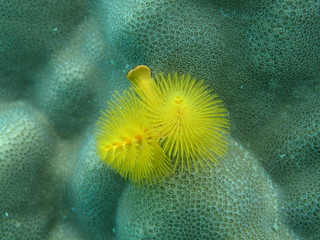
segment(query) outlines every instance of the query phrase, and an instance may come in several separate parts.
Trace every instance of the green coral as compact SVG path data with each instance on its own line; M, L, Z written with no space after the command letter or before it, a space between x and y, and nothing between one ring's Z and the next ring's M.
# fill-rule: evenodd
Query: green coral
M215 168L195 173L181 172L176 174L165 182L152 187L148 186L138 187L131 185L127 186L120 200L117 217L117 239L219 239L278 239L295 239L287 230L280 215L277 191L255 157L236 142L232 141L229 153Z

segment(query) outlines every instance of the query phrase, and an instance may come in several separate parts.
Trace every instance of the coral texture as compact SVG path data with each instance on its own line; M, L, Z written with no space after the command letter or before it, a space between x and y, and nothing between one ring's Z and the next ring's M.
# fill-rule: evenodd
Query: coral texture
M128 185L120 200L117 218L117 238L122 240L129 239L229 239L278 239L294 239L287 231L282 222L279 212L276 191L273 187L270 180L255 157L236 142L232 141L230 150L226 157L213 168L190 174L188 171L178 173L166 182L150 187L137 187L133 185Z
M0 141L0 212L1 216L0 227L0 239L42 239L48 232L52 213L48 205L52 200L46 196L52 191L41 183L49 180L45 172L46 166L48 165L54 145L53 142L53 135L49 125L44 117L28 105L22 102L17 102L6 105L0 105L0 130L1 134Z
M101 95L99 88L103 89L99 73L98 63L105 48L100 32L96 27L96 23L93 18L92 20L86 20L74 29L70 37L63 47L49 57L50 58L46 64L36 75L38 80L34 87L34 94L33 101L46 115L59 134L70 137L74 134L78 133L93 120L92 117L96 110L96 106L98 102L97 97Z
M41 2L34 0L23 2L16 0L11 1L1 1L0 14L1 41L0 53L0 82L1 86L0 91L0 100L5 101L11 101L22 96L28 96L29 90L31 90L35 79L33 75L35 70L56 50L56 48L64 45L63 40L68 33L76 26L77 26L88 10L85 6L84 1L80 0L73 1L67 0L52 0Z
M78 239L156 239L173 238L197 239L200 235L220 239L289 239L312 240L320 239L320 197L319 112L320 2L316 0L281 0L277 1L229 0L193 0L100 0L96 1L76 0L20 1L1 1L0 12L0 239ZM142 64L150 66L153 72L166 74L174 72L188 74L209 84L224 102L230 116L232 137L236 139L229 154L210 170L190 174L186 172L174 175L155 187L138 188L128 185L121 196L123 182L99 161L94 150L93 127L106 102L115 90L121 91L129 86L126 76L130 69ZM159 230L167 227L166 233Z
M119 195L121 192L124 185L123 179L99 160L96 151L94 134L91 131L90 134L83 139L80 147L81 149L78 155L76 164L77 166L70 180L69 195L71 202L71 206L73 210L78 230L86 239L91 239L98 240L111 239L113 234L112 230L114 227L115 211Z
M319 196L315 187L303 193L307 200L300 201L298 197L293 197L284 186L290 186L293 181L301 182L292 186L298 187L319 178L320 172L309 170L320 163L317 135L318 118L317 109L319 81L319 41L315 41L319 33L319 1L245 1L238 3L215 1L197 1L192 2L164 0L160 1L113 1L110 13L106 18L111 24L105 28L108 34L112 33L111 44L124 55L128 56L128 62L148 64L152 68L169 72L179 70L202 78L210 82L225 102L230 113L233 135L256 153L273 180L280 185L285 196L282 200L288 203L287 215L292 217L292 209L288 206L294 206L296 220L288 222L288 226L307 239L309 235L316 236L315 232L319 233L316 226L317 222L308 220L317 218ZM311 180L295 177L295 173ZM297 193L302 190L289 188ZM313 206L309 211L305 204Z

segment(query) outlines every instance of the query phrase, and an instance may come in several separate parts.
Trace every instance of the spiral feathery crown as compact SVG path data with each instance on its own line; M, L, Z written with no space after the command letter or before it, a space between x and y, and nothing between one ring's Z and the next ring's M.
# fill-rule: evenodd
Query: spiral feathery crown
M118 93L114 94L112 100L108 102L108 108L99 119L97 126L97 146L99 158L125 178L129 179L135 183L139 184L146 183L152 183L157 181L168 175L172 170L172 166L168 158L160 146L157 138L153 134L152 127L147 119L146 110L137 95L132 91L124 91L122 96Z
M155 76L155 80L151 78L150 69L146 66L139 66L135 69L130 71L128 75L129 80L134 84L136 92L140 97L146 110L147 117L153 129L155 136L159 137L159 142L164 151L170 159L175 159L175 169L178 165L184 168L185 164L189 170L198 169L198 165L203 168L217 162L218 158L223 156L226 153L228 146L227 136L230 128L227 110L222 102L217 95L212 93L208 86L202 81L198 81L189 75L180 75L176 73L172 75L165 76L161 74Z
M227 110L217 95L212 93L208 86L202 81L198 81L189 75L170 74L166 76L159 74L152 80L150 69L146 66L139 66L128 73L128 79L135 85L128 90L124 90L123 94L115 93L112 100L108 101L108 108L99 119L97 126L97 148L100 159L124 177L138 184L155 182L163 178L179 167L187 167L189 172L195 169L209 167L227 152L228 145L227 136L229 132L229 123ZM176 161L174 166L172 160Z

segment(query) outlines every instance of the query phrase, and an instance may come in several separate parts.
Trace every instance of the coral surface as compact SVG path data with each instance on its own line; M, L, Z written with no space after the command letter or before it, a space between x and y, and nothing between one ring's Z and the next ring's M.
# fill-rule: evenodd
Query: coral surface
M213 239L293 239L282 222L278 205L276 190L255 157L234 141L231 141L231 147L226 157L213 168L192 173L186 172L178 172L167 181L152 187L147 186L139 188L133 185L128 185L121 197L117 217L117 239Z
M184 0L75 0L21 1L1 1L0 12L0 239L51 239L198 239L283 239L320 240L320 185L320 144L319 140L320 66L320 2L316 0L295 0L263 1L243 0L238 1ZM148 65L154 73L173 73L189 74L208 83L224 102L229 113L233 143L230 152L211 170L192 173L184 172L175 174L154 187L147 186L138 188L123 182L118 176L99 161L94 148L94 127L100 113L115 90L120 92L130 85L126 77L128 71L138 65Z

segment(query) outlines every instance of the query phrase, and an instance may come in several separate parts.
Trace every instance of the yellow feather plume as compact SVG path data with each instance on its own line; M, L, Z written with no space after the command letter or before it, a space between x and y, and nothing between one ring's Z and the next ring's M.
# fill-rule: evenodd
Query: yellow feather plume
M202 81L198 81L189 75L170 74L166 76L159 74L152 80L150 69L146 66L139 66L128 73L128 78L135 86L122 94L116 93L108 104L107 110L103 112L97 124L97 146L99 158L124 177L138 184L155 182L166 176L179 166L182 170L185 166L189 170L209 167L227 152L228 144L227 136L230 128L227 111L222 102L217 95L212 93L208 86ZM171 160L176 160L173 167Z
M154 136L158 138L161 147L170 159L175 159L175 169L179 164L182 168L186 165L190 172L192 168L198 169L198 165L203 168L206 166L211 166L210 162L215 163L219 157L223 156L226 152L228 147L227 135L229 132L229 123L227 111L222 102L217 95L212 93L208 86L202 81L198 81L190 76L177 74L165 76L160 74L152 80L150 70L147 66L139 66L135 69L130 71L127 78L135 85L136 92L140 97L146 110L147 118L152 127Z
M124 91L123 95L116 93L111 101L109 101L107 110L103 112L97 124L97 144L98 154L101 160L123 176L138 184L145 183L151 183L159 180L169 174L172 170L172 166L168 158L159 144L158 139L154 136L153 129L146 114L146 110L140 100L132 90L130 91Z

